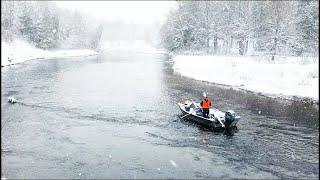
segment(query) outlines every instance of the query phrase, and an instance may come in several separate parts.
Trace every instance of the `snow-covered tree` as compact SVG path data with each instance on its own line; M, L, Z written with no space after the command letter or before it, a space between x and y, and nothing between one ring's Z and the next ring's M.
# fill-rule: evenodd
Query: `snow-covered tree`
M1 35L2 39L6 40L7 41L12 41L13 36L12 32L11 34L10 32L14 31L14 24L13 26L14 20L14 14L13 16L14 8L14 1L2 1L1 4Z
M81 14L77 12L71 12L59 9L54 2L46 1L3 1L1 7L2 31L1 35L5 41L12 41L15 35L19 39L19 36L37 47L43 49L68 48L95 48L98 46L101 34L101 28L100 23L95 21L90 17L85 17Z
M297 55L301 55L303 52L318 55L319 43L319 1L298 1L298 7L295 16L297 18L296 23L297 32L296 33L296 38L293 45L294 51Z
M19 14L19 30L22 37L28 41L32 41L34 39L35 33L35 21L36 20L32 19L38 16L32 16L33 12L32 4L29 4L25 2L23 2L19 5L21 5L21 11Z
M161 28L161 34L162 42L167 49L171 51L196 50L205 50L209 53L221 53L225 54L234 53L233 49L237 49L239 55L246 55L250 44L250 49L266 55L270 55L270 59L275 60L276 56L281 55L293 55L312 54L318 55L318 37L319 1L239 1L178 1L178 7L168 14L167 21Z

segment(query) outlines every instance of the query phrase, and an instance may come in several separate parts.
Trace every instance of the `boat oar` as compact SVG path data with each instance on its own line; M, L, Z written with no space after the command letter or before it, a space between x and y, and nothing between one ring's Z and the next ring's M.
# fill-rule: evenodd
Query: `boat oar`
M191 114L187 114L185 115L184 115L181 117L179 118L183 118Z

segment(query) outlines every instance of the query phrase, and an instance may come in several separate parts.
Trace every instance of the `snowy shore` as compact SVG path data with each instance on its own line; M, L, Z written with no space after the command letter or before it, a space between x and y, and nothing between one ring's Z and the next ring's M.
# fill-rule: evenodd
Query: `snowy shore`
M7 65L20 63L31 60L40 59L44 59L59 58L85 56L97 55L98 53L92 50L86 49L64 50L51 51L47 51L34 47L28 43L24 41L18 40L16 40L11 43L1 42L1 66L7 66Z
M288 99L295 97L308 98L317 101L319 100L318 91L319 93L319 67L318 69L319 62L317 57L312 58L280 57L273 63L260 58L248 57L216 56L196 56L178 55L173 57L175 74L176 73L198 80L201 80L229 86L234 88L258 92L271 97L282 97Z

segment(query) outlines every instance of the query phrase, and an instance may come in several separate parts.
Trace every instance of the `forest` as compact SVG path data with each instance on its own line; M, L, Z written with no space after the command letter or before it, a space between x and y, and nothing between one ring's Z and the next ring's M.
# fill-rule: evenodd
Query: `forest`
M161 27L161 40L164 47L171 52L178 52L199 51L205 54L236 55L244 56L248 55L267 56L273 61L278 56L318 56L319 40L318 38L319 34L319 1L178 1L178 6L168 14L166 23Z
M72 11L61 9L59 9L55 3L50 1L1 1L1 7L2 12L1 15L1 39L6 42L11 42L15 39L23 39L38 48L46 50L61 49L71 49L82 48L95 49L99 48L99 43L103 29L103 26L93 18L88 16L85 16L76 11Z

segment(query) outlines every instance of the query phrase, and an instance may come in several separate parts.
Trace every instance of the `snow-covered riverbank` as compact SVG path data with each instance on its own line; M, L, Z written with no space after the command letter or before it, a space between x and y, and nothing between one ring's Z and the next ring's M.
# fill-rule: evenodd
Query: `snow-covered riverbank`
M99 54L97 52L92 50L86 49L64 50L51 51L47 51L33 47L33 46L26 42L21 40L16 40L11 43L1 42L1 66L7 66L7 65L20 63L31 60L40 59L60 58L69 57L88 56L95 55Z
M179 55L173 57L174 65L174 71L180 74L197 80L201 80L224 85L229 85L235 88L259 92L272 97L279 97L290 98L294 96L310 98L317 101L319 100L318 91L319 93L319 69L318 67L319 63L318 58L316 58L279 57L274 64L260 58L248 57L216 56L193 56Z

